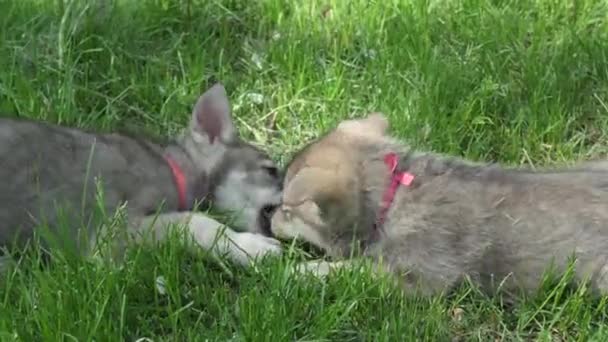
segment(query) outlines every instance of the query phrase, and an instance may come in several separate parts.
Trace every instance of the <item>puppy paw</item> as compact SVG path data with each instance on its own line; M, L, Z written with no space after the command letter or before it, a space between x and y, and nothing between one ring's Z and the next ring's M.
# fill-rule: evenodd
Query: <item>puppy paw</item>
M292 271L294 273L300 275L308 274L320 279L326 278L333 270L341 266L341 263L334 263L323 261L310 261L307 262L296 264Z
M247 232L237 233L232 239L233 241L233 245L230 249L230 254L235 261L243 265L247 265L251 261L257 258L260 258L264 256L271 255L278 256L282 254L282 248L280 243L278 240L259 234Z

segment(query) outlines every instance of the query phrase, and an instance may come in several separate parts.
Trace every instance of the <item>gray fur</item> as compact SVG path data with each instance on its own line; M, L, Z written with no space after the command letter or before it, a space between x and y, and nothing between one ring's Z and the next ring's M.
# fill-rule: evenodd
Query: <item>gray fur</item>
M200 213L191 212L196 201L211 203L216 207L239 214L238 226L247 232L239 233L229 230L227 238L240 241L248 253L256 254L275 253L279 251L278 242L259 233L267 234L268 224L264 211L278 203L281 189L280 178L275 165L265 153L239 138L232 122L228 100L223 86L218 83L201 96L194 107L190 127L172 141L162 145L148 140L115 133L103 134L27 120L0 118L0 245L7 246L17 241L19 246L27 242L42 223L55 232L60 224L66 224L75 233L83 227L90 236L94 236L95 229L90 220L97 206L97 181L102 185L103 193L102 209L110 216L122 205L126 205L130 233L141 236L145 231L152 230L162 239L171 224L185 224L187 230L203 248L210 248L222 225ZM179 212L176 185L165 155L169 155L183 170L187 184L187 208ZM241 253L225 243L224 249L240 262L246 262ZM58 213L65 213L66 217L59 218Z
M272 231L278 238L299 237L317 244L337 259L345 259L352 255L375 260L381 268L397 275L405 289L424 294L436 294L455 287L468 277L488 292L496 291L498 286L508 293L518 290L533 291L540 285L543 274L551 268L559 274L565 271L571 257L576 257L575 278L580 281L590 280L591 289L599 293L607 293L608 286L608 161L584 163L567 168L533 170L480 164L436 154L417 152L385 135L387 123L381 115L372 119L350 120L302 151L288 166L282 208L273 216ZM395 151L400 157L400 169L415 174L415 179L409 187L400 185L383 227L374 229L383 194L390 180L390 174L382 156ZM305 268L317 267L317 274L325 274L335 267L343 267L349 263L323 263L313 262ZM366 133L378 123L382 129L372 134ZM302 206L312 200L311 210ZM349 127L353 122L366 129ZM323 154L331 156L319 158Z

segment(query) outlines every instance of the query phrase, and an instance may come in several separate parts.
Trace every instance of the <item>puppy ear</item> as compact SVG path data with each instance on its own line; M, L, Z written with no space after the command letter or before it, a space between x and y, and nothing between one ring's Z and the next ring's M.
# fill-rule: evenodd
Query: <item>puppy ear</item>
M191 122L190 126L193 133L207 136L210 144L213 144L217 139L222 142L230 142L236 138L236 131L232 119L229 101L224 87L219 83L217 83L200 96L193 109Z
M385 135L388 129L389 125L387 118L381 112L374 112L361 119L345 120L339 124L337 129L348 134L351 134L359 136L365 136L380 137Z
M389 121L383 113L379 112L371 112L364 120L366 125L376 133L379 135L385 135L389 127Z

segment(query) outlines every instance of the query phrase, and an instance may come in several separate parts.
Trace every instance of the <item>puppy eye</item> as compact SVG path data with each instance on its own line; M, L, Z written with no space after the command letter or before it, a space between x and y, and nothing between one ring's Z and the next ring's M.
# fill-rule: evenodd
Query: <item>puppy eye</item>
M287 221L291 221L291 210L290 210L287 208L282 207L281 210L283 215Z
M271 177L274 178L278 178L279 174L278 168L273 166L264 166L263 168L266 173Z

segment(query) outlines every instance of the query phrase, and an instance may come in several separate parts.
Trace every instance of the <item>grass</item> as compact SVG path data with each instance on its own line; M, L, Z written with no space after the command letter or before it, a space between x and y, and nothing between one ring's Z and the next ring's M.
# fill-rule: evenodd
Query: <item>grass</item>
M363 115L369 111L382 111L390 117L393 133L419 148L508 164L548 165L604 156L608 144L608 2L601 0L558 1L552 0L520 1L468 0L446 1L377 1L193 0L87 1L0 0L0 113L104 131L126 127L157 135L171 135L186 124L195 98L216 80L221 80L228 89L241 134L265 146L281 164L298 148L343 118ZM37 267L36 257L23 259L21 266L0 282L0 337L1 341L134 340L146 337L155 341L241 340L246 341L329 340L333 341L388 340L559 340L602 341L608 339L605 299L591 299L586 290L549 285L514 309L503 306L500 298L487 298L466 286L449 296L424 299L405 296L387 283L354 272L340 274L324 282L287 277L285 269L292 260L265 260L256 272L231 265L228 273L200 253L191 254L171 240L156 249L136 248L123 268L109 267L80 258L60 257L46 268ZM158 290L155 281L161 274L165 280L165 292Z

